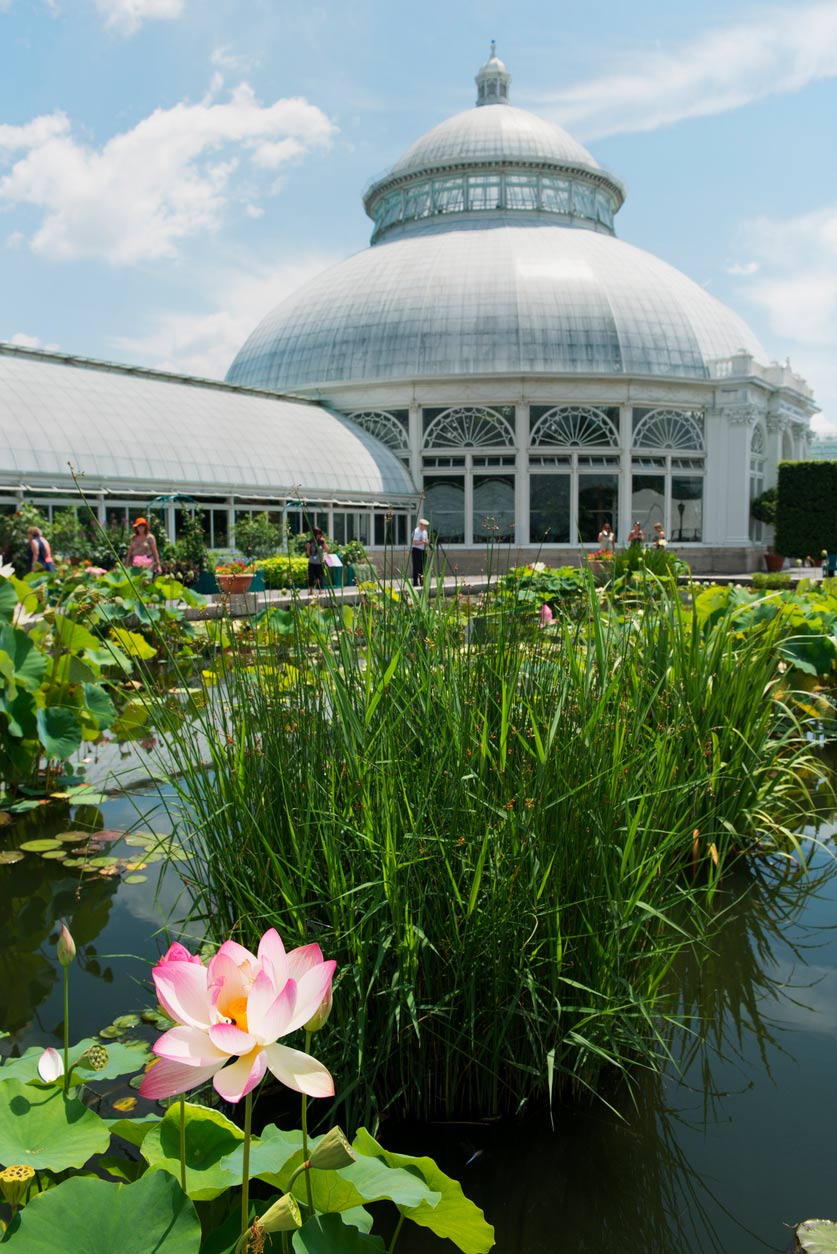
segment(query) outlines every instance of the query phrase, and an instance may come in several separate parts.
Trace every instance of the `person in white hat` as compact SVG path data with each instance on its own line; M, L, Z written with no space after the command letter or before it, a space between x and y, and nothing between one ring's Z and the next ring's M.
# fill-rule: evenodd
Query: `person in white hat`
M420 586L422 582L426 551L429 541L428 531L429 521L425 518L420 518L412 536L412 579L414 586Z

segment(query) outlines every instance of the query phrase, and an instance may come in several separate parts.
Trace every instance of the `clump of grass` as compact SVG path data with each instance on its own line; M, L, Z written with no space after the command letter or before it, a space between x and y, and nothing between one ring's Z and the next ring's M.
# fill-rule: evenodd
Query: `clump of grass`
M327 1054L350 1118L374 1118L387 1110L409 1115L513 1113L561 1088L601 1091L611 1077L663 1058L678 997L671 966L685 947L699 946L712 928L713 895L727 866L746 855L790 857L820 773L795 714L777 699L776 624L739 632L731 613L702 626L672 590L660 585L657 595L634 607L601 605L592 586L544 631L531 608L505 596L490 607L490 630L476 632L461 601L374 589L356 609L327 605L278 618L269 611L251 637L234 636L221 684L202 715L212 761L205 771L192 737L171 736L182 815L198 849L197 906L219 938L234 932L247 942L274 924L290 945L315 939L340 966Z

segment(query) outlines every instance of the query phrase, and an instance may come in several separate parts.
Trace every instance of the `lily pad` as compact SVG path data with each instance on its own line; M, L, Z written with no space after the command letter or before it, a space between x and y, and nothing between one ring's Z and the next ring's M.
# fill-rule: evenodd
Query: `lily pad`
M241 1167L235 1168L228 1158L243 1139L243 1132L220 1112L185 1102L186 1191L193 1200L209 1200L241 1182ZM165 1171L179 1178L180 1168L180 1108L179 1104L171 1106L157 1126L150 1131L143 1141L141 1151L152 1172Z
M132 1184L114 1184L103 1180L79 1177L65 1181L60 1187L38 1195L24 1208L16 1225L13 1240L19 1254L53 1254L58 1250L71 1250L75 1254L96 1254L103 1249L133 1254L196 1254L200 1248L201 1228L193 1203L185 1196L174 1178L162 1171L144 1176Z
M140 1018L138 1014L131 1013L119 1016L113 1021L112 1026L117 1027L125 1031L137 1026L140 1022Z
M127 884L138 884L147 882L148 877L141 874L133 873L124 877L123 882Z
M24 859L25 855L21 850L15 849L0 851L0 865L11 865Z
M66 860L68 852L61 848L44 851L41 855L42 858L46 860Z
M149 1048L145 1042L107 1044L108 1059L106 1065L98 1071L82 1064L73 1071L72 1082L112 1079L142 1071L149 1055ZM6 1104L8 1091L4 1086L6 1082L14 1080L25 1082L38 1079L38 1062L43 1052L42 1046L32 1046L20 1058L7 1060L0 1070L0 1093L3 1099L1 1105ZM90 1038L85 1038L69 1049L69 1060L72 1068L92 1045L101 1045L101 1041Z
M83 831L67 831L57 835L55 839L63 843L70 844L75 844L87 841L90 837L90 833Z
M797 1226L795 1233L797 1242L797 1247L801 1254L837 1254L837 1224L827 1220L807 1220Z
M59 849L61 842L53 838L41 838L27 841L22 843L20 848L27 852L42 853L51 850Z
M103 868L107 868L118 865L119 859L115 856L98 856L89 860L89 865L94 868L98 869Z
M93 833L90 839L97 842L106 843L114 842L123 838L125 834L124 830L110 829L105 829Z
M29 1165L37 1170L61 1171L71 1167L81 1168L92 1155L105 1152L109 1143L109 1130L100 1117L72 1096L66 1099L60 1087L42 1088L11 1078L2 1080L2 1101L0 1105L0 1163ZM54 1248L69 1248L59 1245Z

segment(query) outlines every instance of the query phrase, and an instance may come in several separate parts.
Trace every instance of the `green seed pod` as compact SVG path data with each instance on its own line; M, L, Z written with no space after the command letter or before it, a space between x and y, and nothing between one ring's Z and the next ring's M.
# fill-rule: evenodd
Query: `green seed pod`
M256 1222L267 1233L297 1230L302 1224L301 1214L298 1205L291 1194L285 1194L276 1201Z
M356 1155L341 1129L336 1126L324 1135L315 1148L311 1152L309 1160L311 1167L315 1169L332 1170L347 1166L356 1160Z
M6 1202L13 1208L17 1207L20 1203L35 1175L34 1169L27 1165L11 1165L0 1172L0 1190Z
M107 1048L103 1045L95 1044L90 1046L81 1057L78 1065L84 1066L96 1071L104 1069L107 1064L109 1056Z

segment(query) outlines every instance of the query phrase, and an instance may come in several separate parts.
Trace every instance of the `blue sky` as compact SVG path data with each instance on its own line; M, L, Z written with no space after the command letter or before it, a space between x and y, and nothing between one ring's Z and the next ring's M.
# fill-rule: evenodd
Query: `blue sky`
M490 0L427 0L421 5L354 0L351 4L297 0L0 0L0 339L220 377L251 328L284 295L326 266L367 245L370 228L359 201L363 187L417 137L448 115L474 104L474 77L493 37L512 74L512 101L564 125L628 186L628 199L617 219L618 235L675 265L747 318L772 358L786 358L810 381L824 412L814 425L837 430L837 0L772 5L591 0L583 6L521 0L513 7Z

